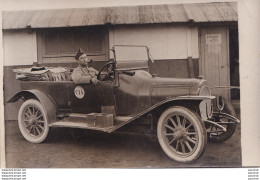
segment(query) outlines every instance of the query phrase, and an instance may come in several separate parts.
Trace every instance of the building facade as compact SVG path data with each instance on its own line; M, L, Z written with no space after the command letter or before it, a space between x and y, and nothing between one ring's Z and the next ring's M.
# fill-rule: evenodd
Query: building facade
M89 58L93 59L93 66L98 69L113 56L110 50L114 45L147 45L155 62L151 66L152 72L161 77L192 78L202 76L208 81L209 87L221 86L240 85L235 82L239 79L237 69L238 52L237 3L223 3L185 4L161 5L152 5L96 8L69 9L55 10L11 11L3 12L3 40L4 62L4 96L6 101L15 93L19 90L19 81L15 80L15 76L11 69L22 67L30 67L34 64L39 64L43 66L57 66L76 67L74 57L79 48L86 52ZM13 120L17 119L17 115L20 104L5 104L5 120ZM215 93L221 94L230 99L230 90L219 88L211 90Z

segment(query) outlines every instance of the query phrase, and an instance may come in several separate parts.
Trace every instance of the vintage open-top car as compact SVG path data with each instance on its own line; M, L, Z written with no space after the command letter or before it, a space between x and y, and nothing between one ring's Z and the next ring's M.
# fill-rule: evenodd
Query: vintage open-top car
M146 46L115 46L111 49L114 54L114 58L106 63L101 69L97 77L100 81L98 85L91 84L75 84L69 77L69 73L60 75L60 78L51 78L55 71L51 71L51 69L44 68L45 77L38 74L41 78L30 80L25 78L20 84L22 90L13 96L7 103L12 103L22 99L24 102L19 109L18 120L20 130L25 139L33 143L39 143L45 140L49 132L49 128L56 127L66 127L87 129L101 131L109 133L119 130L129 130L154 134L157 134L160 145L166 154L172 159L176 161L185 163L194 161L202 155L208 140L219 142L224 141L231 137L235 130L236 124L240 121L235 117L235 113L230 103L221 98L216 98L212 96L209 88L206 84L206 81L201 78L193 79L169 78L157 77L149 73L148 63L152 61L149 50ZM131 59L131 55L128 50L122 50L121 54L116 53L127 47L142 49L142 58ZM33 75L37 74L37 68L35 69ZM19 71L14 71L19 75ZM48 74L49 70L53 73Z

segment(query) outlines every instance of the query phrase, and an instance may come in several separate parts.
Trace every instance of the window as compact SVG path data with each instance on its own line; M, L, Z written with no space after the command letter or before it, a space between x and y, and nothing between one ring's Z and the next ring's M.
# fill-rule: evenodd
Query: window
M89 56L93 59L100 60L105 60L107 56L106 48L108 47L108 43L106 39L108 33L104 27L86 27L82 28L77 27L73 28L62 28L48 29L40 30L38 34L39 34L38 45L41 45L38 49L38 57L39 61L43 63L68 62L74 62L74 57L80 47L88 56Z

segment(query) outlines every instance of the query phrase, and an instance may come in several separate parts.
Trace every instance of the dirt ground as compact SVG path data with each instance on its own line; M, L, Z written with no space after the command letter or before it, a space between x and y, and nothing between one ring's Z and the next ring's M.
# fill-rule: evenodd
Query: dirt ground
M240 125L238 125L235 133L230 139L223 143L208 143L205 152L197 161L190 164L184 164L175 162L168 158L161 148L156 136L130 133L114 133L110 134L84 130L64 128L52 128L46 142L39 144L33 144L26 141L22 136L18 127L17 121L6 121L6 162L7 168L167 168L190 167L241 167L241 130Z

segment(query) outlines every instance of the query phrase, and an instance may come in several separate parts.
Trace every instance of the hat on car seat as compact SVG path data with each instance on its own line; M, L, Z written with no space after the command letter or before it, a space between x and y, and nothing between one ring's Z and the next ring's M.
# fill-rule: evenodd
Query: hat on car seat
M86 54L80 49L82 48L80 48L77 53L75 57L76 60L78 60L81 55L84 54Z

